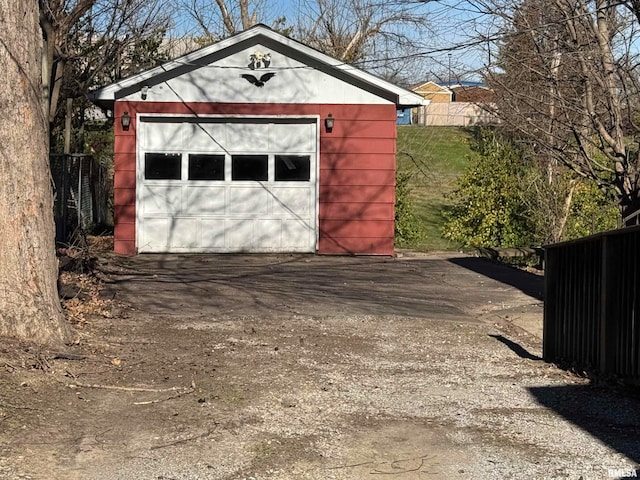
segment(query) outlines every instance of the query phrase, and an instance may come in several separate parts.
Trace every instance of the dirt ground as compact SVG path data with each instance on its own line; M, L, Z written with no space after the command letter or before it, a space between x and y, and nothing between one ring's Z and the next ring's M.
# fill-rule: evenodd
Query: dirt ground
M0 478L15 479L432 479L561 479L618 478L635 473L640 457L640 402L633 392L590 386L588 381L541 361L542 277L471 257L438 254L397 258L364 258L293 255L225 255L101 257L96 271L101 284L90 275L68 279L66 307L77 341L63 352L42 351L28 345L5 340L0 348Z

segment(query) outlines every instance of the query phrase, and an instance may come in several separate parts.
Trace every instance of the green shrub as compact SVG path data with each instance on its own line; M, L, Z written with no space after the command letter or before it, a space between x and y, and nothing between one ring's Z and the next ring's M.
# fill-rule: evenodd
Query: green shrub
M545 244L582 237L616 227L618 213L613 192L603 192L593 181L578 177L572 171L547 159L537 157L534 151L516 146L514 141L491 130L479 131L473 144L469 171L458 181L458 187L451 195L453 206L446 214L447 219L443 229L445 237L467 247L518 247Z
M620 214L619 209L615 202L615 196L612 192L606 195L592 180L583 180L579 184L574 193L569 217L563 235L563 240L575 239L596 233L617 228L617 224Z
M470 169L459 180L457 189L449 195L453 205L445 214L446 220L443 231L445 237L466 247L490 246L495 247L512 247L530 244L534 238L533 229L528 214L528 205L522 194L521 180L526 174L526 168L519 149L490 130L478 131L470 158Z
M404 247L408 247L413 245L425 236L424 235L421 224L415 214L409 183L411 179L411 173L396 171L395 226L395 242L397 246Z

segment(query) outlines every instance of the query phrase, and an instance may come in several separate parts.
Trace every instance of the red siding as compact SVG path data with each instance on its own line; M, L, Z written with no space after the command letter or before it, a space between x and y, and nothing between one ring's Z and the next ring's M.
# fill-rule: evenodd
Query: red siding
M335 127L331 133L322 132L320 143L319 222L319 252L338 254L370 254L393 255L395 184L396 121L397 115L394 106L365 106L357 111L349 108L332 112L335 119Z
M114 214L119 218L119 224L124 223L135 223L136 213L136 205L115 205L114 208Z
M114 205L135 205L136 199L135 190L129 189L114 189Z
M344 153L377 154L383 153L390 154L395 154L396 148L396 141L394 137L384 138L329 137L321 137L320 142L320 148L321 152L330 153Z
M354 254L354 252L362 251L366 254L385 255L394 255L393 244L390 245L387 238L333 238L325 235L320 237L319 244L319 253L344 254Z
M126 255L132 255L136 253L135 241L129 240L122 240L114 239L114 252L119 254Z
M136 153L115 153L115 171L136 171Z
M132 251L130 248L135 245L135 205L130 205L128 206L115 206L114 211L115 224L114 231L114 251L117 253L130 255L131 254L135 254L135 247ZM127 247L127 250L120 250L121 247ZM117 244L120 248L116 248L116 242L121 242Z
M114 189L135 189L136 185L136 175L135 171L127 170L117 170L114 174Z
M114 127L115 132L114 161L115 170L114 179L114 253L129 255L136 253L135 244L135 200L136 178L135 174L136 164L136 148L135 121L136 111L125 102L116 102L114 114L115 118ZM126 110L132 119L129 131L123 131L119 120Z
M118 154L127 154L132 152L135 153L136 151L136 136L134 135L128 134L128 132L121 132L118 137L118 142L116 142L114 151ZM120 126L116 121L116 125Z
M348 118L350 119L336 119L335 124L332 132L330 136L333 138L343 138L347 137L356 138L389 138L389 133L387 121L378 121L374 120L370 121L362 121L362 119ZM396 138L395 129L392 138Z
M114 232L114 238L120 240L129 240L131 241L135 239L135 223L126 223L120 222L115 225Z
M319 217L322 222L323 219L340 220L394 220L394 205L389 203L361 203L325 202L320 205Z
M393 254L393 227L395 192L396 112L394 105L240 104L227 103L223 104L193 103L122 102L115 105L115 159L116 171L114 195L115 213L115 252L123 254L135 254L135 212L129 207L135 204L136 114L142 113L245 115L319 115L321 119L320 132L319 231L319 253L334 254ZM129 131L122 131L119 119L126 110L132 120ZM335 118L335 126L331 133L326 132L322 120L330 114Z
M358 203L393 203L388 200L395 195L394 186L328 186L320 185L320 191L319 195L321 204L327 202Z
M330 220L326 219L322 222L321 231L331 238L363 238L367 237L376 238L386 238L393 233L394 226L392 219L386 221L376 220Z
M332 153L324 152L321 156L321 170L339 169L360 170L365 170L374 169L378 170L385 169L395 171L395 154L365 154L343 153Z
M345 185L350 186L371 186L386 185L395 186L395 172L392 170L352 170L344 169L342 170L320 170L320 184L324 186L341 186Z

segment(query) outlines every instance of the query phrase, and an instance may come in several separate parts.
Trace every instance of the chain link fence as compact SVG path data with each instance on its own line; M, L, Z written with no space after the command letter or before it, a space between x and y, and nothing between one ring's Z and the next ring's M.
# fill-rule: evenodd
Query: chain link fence
M112 214L110 207L112 195L112 180L107 167L98 163L92 156L84 154L55 154L50 156L50 162L54 191L54 213L56 228L56 242L64 244L72 243L77 235L83 233L91 233L95 230L100 229L107 230L113 225Z

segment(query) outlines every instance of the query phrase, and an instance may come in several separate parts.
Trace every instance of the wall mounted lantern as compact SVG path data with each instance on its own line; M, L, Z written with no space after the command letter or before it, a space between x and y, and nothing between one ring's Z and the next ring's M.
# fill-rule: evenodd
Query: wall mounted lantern
M324 119L324 123L325 127L327 133L331 133L333 129L335 123L335 119L330 112L327 117Z
M124 131L128 131L131 123L131 118L129 115L128 111L125 111L122 116L121 119L121 124L122 128Z

